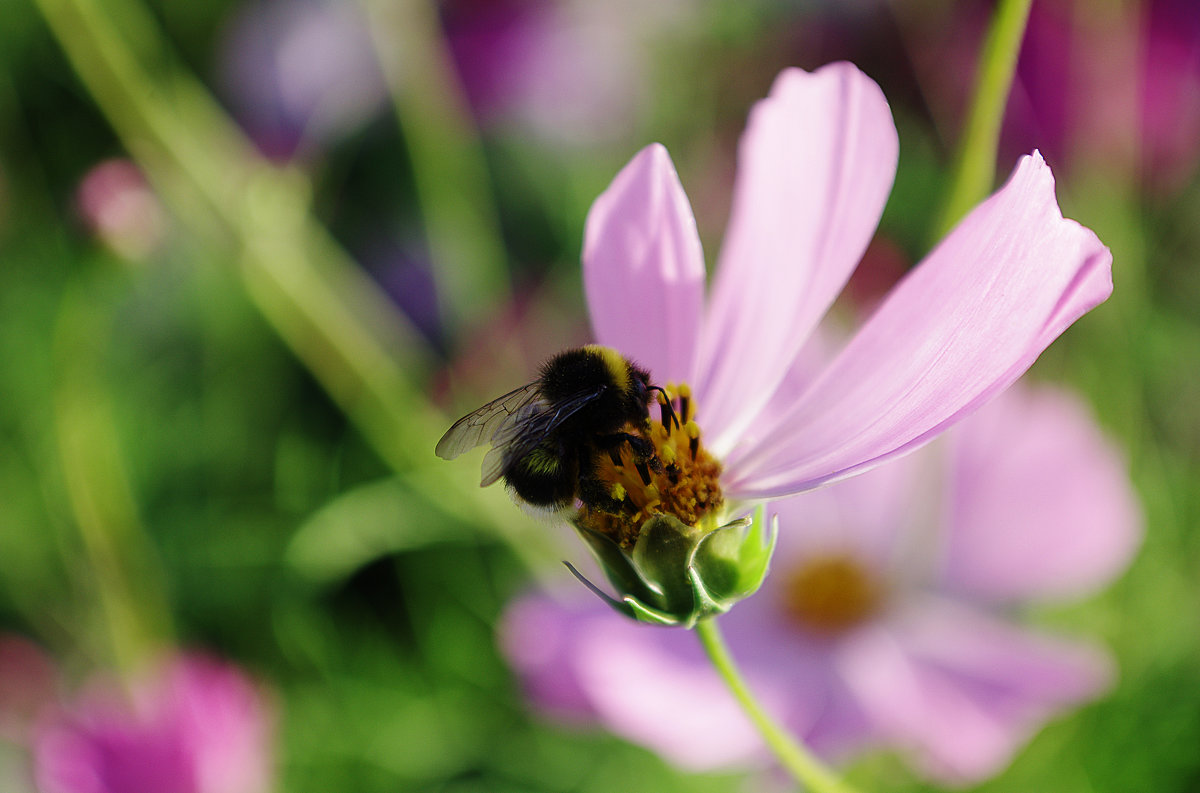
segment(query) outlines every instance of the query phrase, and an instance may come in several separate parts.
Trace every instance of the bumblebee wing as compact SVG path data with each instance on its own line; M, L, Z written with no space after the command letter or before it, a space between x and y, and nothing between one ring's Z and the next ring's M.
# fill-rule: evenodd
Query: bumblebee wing
M531 452L548 433L548 420L553 415L544 399L535 399L501 421L491 438L492 446L483 460L481 486L486 487L502 477L510 461L521 458Z
M503 475L510 462L527 456L560 427L563 422L602 394L608 386L600 385L593 389L580 392L552 405L541 399L535 400L522 407L501 423L491 440L493 445L484 460L481 485L486 486L496 481Z
M436 454L443 459L453 459L471 449L493 440L499 430L539 397L538 381L535 381L512 391L486 404L455 422L439 441L435 450Z

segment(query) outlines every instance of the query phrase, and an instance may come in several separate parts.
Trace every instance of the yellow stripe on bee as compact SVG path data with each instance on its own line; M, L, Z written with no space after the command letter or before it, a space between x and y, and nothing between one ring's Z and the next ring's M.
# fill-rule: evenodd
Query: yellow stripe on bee
M561 459L557 456L543 448L539 447L533 450L521 461L521 465L529 472L536 475L555 475L561 467Z
M613 383L617 390L624 394L629 387L630 383L629 365L626 358L613 348L595 344L585 347L600 357L613 379Z

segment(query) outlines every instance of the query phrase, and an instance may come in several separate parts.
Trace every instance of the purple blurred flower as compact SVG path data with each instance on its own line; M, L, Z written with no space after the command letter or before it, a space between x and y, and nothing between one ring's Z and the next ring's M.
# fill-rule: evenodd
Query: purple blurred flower
M1190 0L1153 0L1109 6L1100 13L1091 5L1070 0L1048 0L1033 5L1018 62L1016 80L1006 109L1001 156L1039 146L1051 161L1077 171L1119 169L1121 176L1142 176L1153 189L1171 191L1189 182L1200 160L1200 6ZM987 1L957 4L952 24L939 16L936 24L914 30L907 49L923 77L932 110L952 129L970 98L978 46L996 3Z
M288 158L305 153L311 145L328 143L359 128L384 108L387 94L368 29L357 4L332 0L268 0L247 5L231 22L225 34L220 64L221 78L235 114L265 155Z
M761 700L813 748L834 759L876 745L900 750L926 775L950 784L981 780L1002 770L1019 747L1054 714L1101 695L1112 682L1112 660L1096 645L1017 626L1006 616L1013 605L1078 596L1099 588L1124 569L1140 541L1140 514L1121 460L1076 400L1054 389L1016 389L1002 396L933 446L832 487L772 503L782 525L772 571L760 592L721 619L731 645ZM595 720L689 768L702 769L753 762L764 754L760 742L704 659L696 640L685 632L635 626L591 599L572 604L531 595L514 603L502 622L501 644L536 704L577 720Z
M687 5L676 2L641 3L630 0L612 0L602 3L543 0L444 0L440 7L448 45L469 101L482 122L490 126L510 125L543 141L576 146L608 141L627 132L631 122L648 99L645 75L651 66L652 50L648 43L681 20Z
M1167 188L1178 187L1194 174L1200 157L1200 6L1190 0L1150 0L1145 5L1140 70L1141 127L1143 150L1148 175Z
M806 363L801 350L865 252L884 207L895 173L899 144L888 106L878 86L850 63L835 63L811 73L789 68L778 77L769 97L753 108L741 145L731 218L707 306L704 259L691 210L666 150L656 143L639 153L596 201L588 217L583 254L584 279L595 338L646 366L657 382L691 383L706 447L722 463L721 488L735 502L789 495L850 476L920 446L1012 383L1059 333L1111 293L1111 255L1091 231L1061 216L1050 171L1037 153L1022 158L1008 184L968 215L889 295L843 350L811 377L792 372Z
M236 668L202 656L191 655L174 658L160 669L157 676L138 680L128 695L111 680L95 681L75 702L48 715L36 732L33 746L39 790L45 793L267 793L272 785L271 725L268 710L255 686Z

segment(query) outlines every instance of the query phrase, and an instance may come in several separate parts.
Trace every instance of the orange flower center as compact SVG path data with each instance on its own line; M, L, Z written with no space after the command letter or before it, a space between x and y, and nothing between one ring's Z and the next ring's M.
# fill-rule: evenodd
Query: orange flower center
M669 397L659 396L660 417L657 422L649 420L638 426L627 424L621 431L649 442L653 454L640 453L628 442L611 451L598 453L594 475L607 489L611 498L608 502L585 505L576 518L576 523L608 536L625 549L633 546L645 521L657 515L673 515L687 526L695 526L722 506L724 502L718 479L722 467L701 444L701 431L695 420L696 406L688 385L666 386Z
M796 569L785 572L786 580L782 595L784 609L794 620L808 630L821 635L836 635L864 621L878 611L883 599L883 589L868 570L858 561L847 555L832 554L813 557Z

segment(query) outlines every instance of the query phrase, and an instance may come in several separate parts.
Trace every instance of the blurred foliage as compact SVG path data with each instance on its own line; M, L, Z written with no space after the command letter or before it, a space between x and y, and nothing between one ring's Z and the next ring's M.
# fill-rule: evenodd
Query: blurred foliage
M494 625L505 602L534 576L556 575L557 544L504 502L431 488L432 442L389 458L377 424L350 416L323 374L293 355L298 343L243 276L238 229L218 231L165 185L174 177L128 126L118 135L38 11L72 3L0 3L0 585L0 629L36 637L75 677L96 666L124 664L145 645L204 646L245 665L276 693L281 743L281 791L728 791L746 789L739 775L683 775L646 751L590 729L556 726L529 712L495 648ZM455 408L529 379L530 362L566 343L504 321L511 297L528 317L559 309L566 333L583 334L577 260L586 208L624 161L650 139L669 145L694 204L710 261L720 242L735 144L746 110L780 68L851 56L880 82L892 103L902 138L900 172L880 233L913 262L923 251L945 181L952 147L907 64L899 28L950 13L944 3L920 4L922 13L890 12L865 2L840 11L814 3L708 1L653 38L639 81L645 98L609 139L549 146L512 127L483 125L479 142L505 260L489 303L458 313L438 300L422 223L423 203L404 131L409 120L384 114L286 164L260 159L276 178L300 177L314 216L398 304L421 332L407 375L422 394L454 392ZM1120 659L1122 681L1111 697L1047 728L1007 773L981 791L1191 791L1200 786L1200 633L1195 628L1200 582L1200 269L1200 181L1193 174L1174 195L1150 194L1136 175L1075 164L1059 173L1063 211L1093 227L1115 252L1114 299L1069 331L1036 366L1036 375L1071 382L1088 396L1108 430L1126 445L1148 517L1146 546L1131 572L1108 592L1083 604L1034 615L1045 623L1104 637ZM132 262L114 253L80 216L79 181L102 159L137 158L168 202L167 234L146 258ZM154 1L147 8L171 54L165 73L187 75L231 109L215 76L240 0ZM854 772L874 790L923 790L890 758L868 758ZM506 367L471 369L471 347L490 332L517 357ZM399 407L413 439L437 438L441 414L425 404ZM87 2L115 18L136 1ZM474 518L491 512L508 527L493 528ZM399 267L409 279L390 286L388 268ZM171 98L149 92L171 114ZM380 246L404 255L375 257Z

